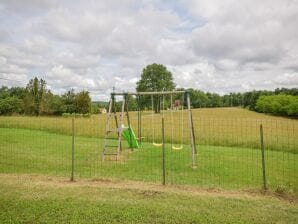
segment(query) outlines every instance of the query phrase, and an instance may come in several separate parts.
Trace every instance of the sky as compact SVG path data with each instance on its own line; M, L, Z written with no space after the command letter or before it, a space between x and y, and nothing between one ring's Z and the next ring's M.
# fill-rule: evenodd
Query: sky
M77 91L88 90L94 100L106 100L113 87L118 91L135 91L136 83L140 78L143 68L149 64L156 63L165 65L172 74L177 87L192 88L221 94L262 89L270 90L281 87L291 88L298 87L298 0L168 0L110 0L106 1L88 0L0 0L0 85L17 86L25 86L28 81L35 76L45 79L49 88L57 95L73 88Z

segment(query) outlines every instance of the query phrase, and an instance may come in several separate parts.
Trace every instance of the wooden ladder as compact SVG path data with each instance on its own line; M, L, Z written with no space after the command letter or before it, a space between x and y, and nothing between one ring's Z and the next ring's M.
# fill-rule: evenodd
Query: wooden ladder
M122 132L124 129L123 119L125 106L125 97L123 100L121 109L120 120L120 125L118 122L115 99L114 95L112 93L111 98L111 99L109 103L109 107L107 117L105 130L105 134L103 147L102 154L102 161L104 161L106 156L115 156L116 161L117 159L118 161L120 153L122 150L122 142L121 144L122 138ZM111 120L114 116L115 123L115 127L111 129ZM115 135L116 133L116 137L112 137L113 133Z

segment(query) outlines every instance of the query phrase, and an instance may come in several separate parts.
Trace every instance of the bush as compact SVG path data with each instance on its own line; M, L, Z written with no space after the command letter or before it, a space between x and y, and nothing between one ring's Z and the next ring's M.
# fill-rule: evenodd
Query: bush
M87 118L91 117L91 114L89 113L85 113L87 114L83 114L83 117Z
M294 96L282 94L278 94L280 95L262 96L258 99L258 100L256 104L256 108L258 112L269 113L277 115L279 115L298 116L298 96Z
M73 113L72 115L77 118L83 117L83 114L79 113Z
M14 96L13 97L9 97L2 99L0 99L0 115L6 115L14 113L20 113L23 109L23 105L22 100Z
M63 113L62 116L66 118L71 117L81 118L82 117L87 118L91 117L91 114L89 113L84 114L78 113Z
M65 117L71 117L73 115L69 113L63 113L62 116Z
M296 98L292 103L287 106L287 114L290 116L298 116L298 99L296 96Z

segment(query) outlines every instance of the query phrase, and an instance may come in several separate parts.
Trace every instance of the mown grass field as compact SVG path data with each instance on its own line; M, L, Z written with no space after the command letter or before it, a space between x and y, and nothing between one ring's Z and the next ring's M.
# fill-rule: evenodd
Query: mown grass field
M164 187L153 184L146 184L130 182L117 182L101 180L82 180L72 183L56 177L22 175L20 176L0 174L0 223L120 223L235 223L242 224L283 223L292 224L297 223L298 217L298 206L297 201L291 201L271 196L265 196L258 193L214 191L207 191L190 188Z
M260 124L262 124L264 129L264 134L265 146L268 149L298 153L298 120L266 115L239 108L205 108L203 109L194 109L193 113L194 127L197 144L205 145L228 146L237 146L249 148L260 148ZM0 127L17 128L40 130L48 131L53 133L70 135L72 130L71 127L71 118L53 117L20 117L0 117ZM167 142L171 142L189 144L188 111L184 111L183 118L183 123L181 112L177 111L173 113L173 123L171 112L165 110L164 114L165 118L165 136ZM103 114L89 118L75 118L75 124L76 128L75 131L77 136L93 137L103 138L105 127L106 115ZM151 111L144 111L142 118L142 134L147 142L153 141L153 128L155 133L154 140L158 142L161 138L161 115L154 115L153 121ZM137 122L137 112L131 112L130 115L132 126L137 134L138 131ZM172 129L174 130L172 139Z
M198 145L198 154L196 158L197 168L193 169L191 165L191 150L189 146L184 146L183 150L172 150L169 143L166 146L166 173L167 183L174 184L194 185L204 188L218 188L233 189L262 188L262 180L261 153L259 149L218 146ZM69 176L71 171L71 144L72 140L71 136L27 129L7 128L0 128L0 173L31 173L51 175ZM162 174L162 165L161 148L153 147L151 143L144 143L142 148L138 149L133 152L126 150L122 153L119 161L115 161L114 158L101 162L102 139L86 137L75 137L75 174L76 178L82 177L93 178L97 177L119 179L161 182ZM297 179L298 168L297 164L298 158L298 154L286 152L266 150L266 161L268 185L273 190L280 188L293 193L298 193L298 177Z
M0 117L0 223L154 223L297 223L298 217L297 197L298 193L298 121L289 119L260 114L237 108L193 109L196 139L198 154L196 158L197 168L192 168L191 151L189 140L187 113L183 114L183 123L179 111L173 114L173 127L171 112L165 112L166 130L166 186L161 186L162 174L162 149L152 145L154 128L156 142L160 142L161 115L155 115L153 120L150 112L143 112L142 129L144 140L142 147L132 152L126 149L122 152L120 160L116 161L111 157L102 162L101 156L106 115L75 119L75 148L74 171L76 183L69 182L71 172L72 134L72 118L52 117ZM263 186L259 128L261 123L264 127L265 156L267 183L271 197L258 193ZM174 134L174 142L178 145L183 144L183 150L171 150L172 130ZM137 134L137 119L135 111L131 113L132 126ZM275 196L277 194L289 199L285 200Z

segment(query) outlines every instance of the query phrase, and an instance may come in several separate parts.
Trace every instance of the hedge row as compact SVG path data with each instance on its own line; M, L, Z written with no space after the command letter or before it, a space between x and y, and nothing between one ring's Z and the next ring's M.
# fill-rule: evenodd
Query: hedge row
M278 94L280 95L261 96L258 100L256 104L256 108L258 112L268 113L276 115L277 115L298 116L298 96L287 95L283 94Z

